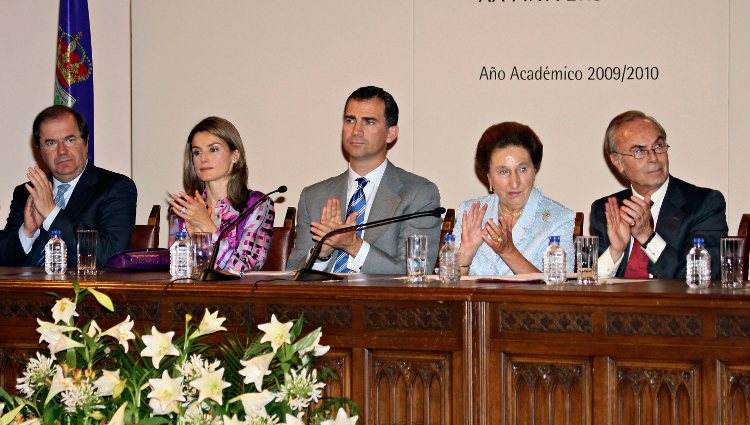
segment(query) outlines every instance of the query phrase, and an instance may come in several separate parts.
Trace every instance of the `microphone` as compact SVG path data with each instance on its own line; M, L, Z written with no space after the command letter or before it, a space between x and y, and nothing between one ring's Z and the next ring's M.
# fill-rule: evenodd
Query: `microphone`
M304 268L297 271L294 275L291 280L296 281L344 280L341 276L331 273L323 271L315 270L312 267L321 251L323 243L332 236L338 234L367 229L409 220L415 218L431 216L440 217L445 213L446 209L441 206L432 210L406 214L375 221L340 228L332 231L324 235L316 244Z
M273 193L285 193L287 190L287 186L283 185L274 190L265 194L250 207L241 212L234 220L221 231L214 245L212 256L206 269L202 271L199 280L204 281L231 280L241 279L240 275L235 274L219 270L213 270L216 264L220 243L228 232L256 209L258 205L270 197Z

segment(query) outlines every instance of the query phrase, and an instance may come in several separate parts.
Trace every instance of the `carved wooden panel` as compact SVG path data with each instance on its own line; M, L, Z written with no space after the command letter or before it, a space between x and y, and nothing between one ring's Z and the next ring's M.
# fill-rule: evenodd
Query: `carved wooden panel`
M721 368L720 377L722 388L721 406L723 422L726 425L745 425L750 424L750 365L725 365Z
M270 321L274 313L279 321L297 320L304 313L305 326L316 327L323 327L324 330L332 327L339 328L349 328L352 324L352 311L350 306L334 305L319 305L311 304L307 305L299 304L269 304L265 311L266 321Z
M613 411L614 419L613 423L620 425L633 424L683 424L687 425L699 423L701 398L700 381L701 370L699 364L683 363L630 362L615 362L612 369L615 379L610 381L615 387L610 394L614 394L614 400L609 400L609 406Z
M451 370L450 353L426 352L373 351L368 354L367 375L365 382L369 395L366 401L367 424L417 424L426 425L449 424L451 415Z
M716 334L718 339L727 338L750 338L750 317L746 316L731 316L719 315L716 319Z
M22 376L28 360L38 350L8 349L0 349L0 388L3 388L11 394L15 393L16 379ZM39 352L48 355L48 352L40 348Z
M447 307L424 306L416 307L370 307L368 306L364 308L364 323L366 328L375 329L406 329L429 330L448 330L452 329L453 323L453 318L451 309Z
M505 381L506 423L514 425L525 424L574 425L591 424L592 404L592 376L591 365L589 359L539 358L516 356L504 356ZM496 382L501 382L502 378L498 377Z
M524 310L500 310L500 324L499 328L501 332L535 332L552 333L575 333L590 334L593 330L591 313L587 312L570 312L548 311Z
M606 316L606 326L607 335L614 336L649 336L672 337L703 337L703 323L701 317L697 315L659 314L609 312Z
M347 350L331 350L322 358L317 361L316 366L320 370L326 368L336 375L325 380L326 386L323 391L325 396L336 397L351 397L351 353Z

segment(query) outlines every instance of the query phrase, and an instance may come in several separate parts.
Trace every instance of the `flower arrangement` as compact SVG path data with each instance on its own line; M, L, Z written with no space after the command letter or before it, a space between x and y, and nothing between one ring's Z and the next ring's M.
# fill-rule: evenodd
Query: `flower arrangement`
M191 315L186 315L184 334L175 337L175 331L161 332L153 325L149 334L140 336L133 332L135 325L129 315L123 322L103 331L93 319L80 328L75 321L76 307L90 294L105 308L115 311L108 295L91 288L82 288L73 281L74 299L59 298L52 309L52 323L37 319L41 342L48 343L49 355L37 352L29 361L17 385L18 395L12 396L0 388L0 425L18 424L27 425L141 424L150 425L174 424L185 425L295 425L308 424L331 425L351 425L356 423L358 410L350 400L325 397L321 394L326 379L333 376L326 368L319 373L314 367L315 359L326 353L330 347L320 345L321 328L301 336L303 318L292 322L280 323L274 314L269 323L259 325L260 332L252 339L228 338L214 350L202 340L208 335L227 330L222 326L225 319L207 310L199 324L193 324Z

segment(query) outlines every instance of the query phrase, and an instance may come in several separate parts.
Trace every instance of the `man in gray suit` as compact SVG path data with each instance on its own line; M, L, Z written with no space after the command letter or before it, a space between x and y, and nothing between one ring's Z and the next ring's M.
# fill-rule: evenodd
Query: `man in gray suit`
M342 147L349 161L348 171L305 188L300 195L295 244L287 268L296 269L303 267L314 244L326 234L338 228L415 212L431 210L440 207L440 196L436 184L395 166L386 158L388 150L398 137L398 107L392 96L382 88L370 86L356 89L346 101L342 129ZM436 217L424 217L356 232L341 233L326 240L314 265L315 269L341 273L354 272L377 274L404 274L406 269L405 258L405 239L410 234L424 234L428 236L428 250L427 265L435 263L439 241L441 220Z

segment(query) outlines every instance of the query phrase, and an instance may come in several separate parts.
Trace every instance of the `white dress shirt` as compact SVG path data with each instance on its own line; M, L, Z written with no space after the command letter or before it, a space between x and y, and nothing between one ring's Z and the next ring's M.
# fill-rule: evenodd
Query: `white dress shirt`
M23 226L21 226L18 232L20 241L25 253L28 254L31 250L33 244L40 234L39 228L31 237L27 237L23 231ZM66 206L83 172L82 172L72 180L66 183L70 185L63 195L64 203ZM61 209L61 208L56 205L51 212L43 222L42 227L49 232L51 226ZM55 197L59 188L62 183L53 177L52 181L53 185L53 198Z
M374 198L387 166L387 161L382 161L384 162L365 176L361 176L352 170L350 165L348 171L348 184L345 209L348 209L348 203L358 187L357 179L363 177L368 180L367 185L363 188L366 204L363 223L367 222ZM364 240L364 229L361 236L363 239L361 247L356 256L348 256L347 268L355 272L359 272L364 263L370 249L370 244ZM335 260L338 250L335 250L331 258L327 261L314 262L313 269L318 270L325 270L331 260Z

